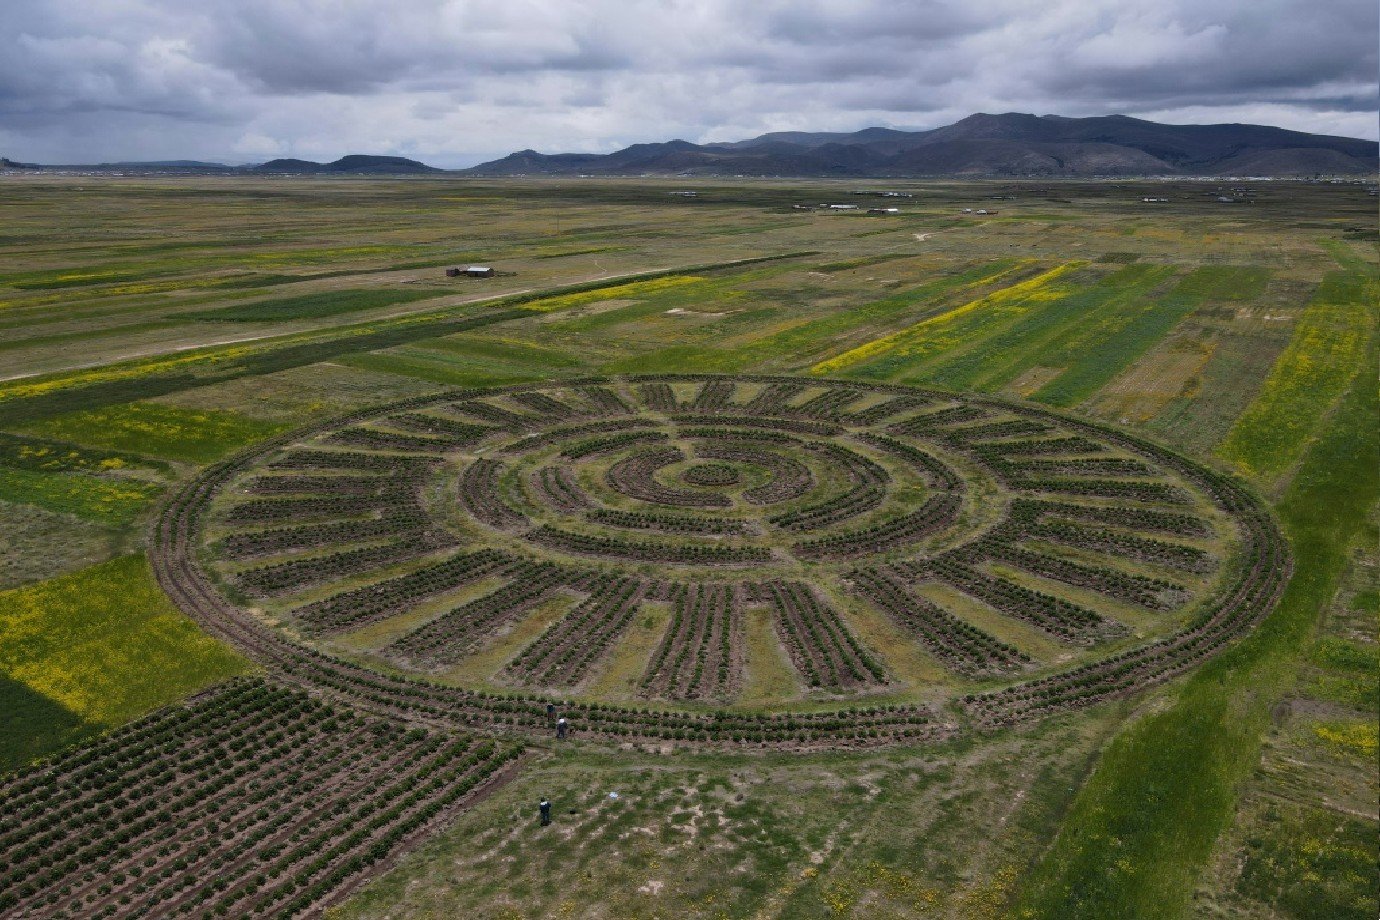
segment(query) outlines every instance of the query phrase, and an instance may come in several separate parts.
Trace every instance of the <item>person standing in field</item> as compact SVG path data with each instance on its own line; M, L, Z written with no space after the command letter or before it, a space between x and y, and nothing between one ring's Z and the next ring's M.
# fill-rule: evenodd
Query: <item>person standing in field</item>
M565 717L560 717L556 723L556 732L558 740L567 738L568 724Z
M551 825L551 803L544 796L539 803L540 822L543 827Z

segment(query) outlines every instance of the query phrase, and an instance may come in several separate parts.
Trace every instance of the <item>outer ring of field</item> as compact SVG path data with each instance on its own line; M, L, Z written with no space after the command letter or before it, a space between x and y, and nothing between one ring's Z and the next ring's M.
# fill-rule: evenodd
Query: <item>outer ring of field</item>
M645 374L560 379L491 387L456 388L340 415L266 439L211 466L163 502L153 522L149 556L156 577L170 599L199 624L281 678L309 689L340 696L363 709L423 722L492 733L547 736L549 726L542 720L523 721L498 715L516 709L542 713L550 703L573 715L595 710L604 724L621 716L634 723L631 732L593 733L598 740L660 742L666 735L637 736L638 717L650 712L702 727L752 718L741 713L719 708L688 713L675 710L593 703L572 704L547 694L485 692L462 689L414 675L398 675L335 658L296 641L260 621L221 593L199 560L199 539L204 511L222 486L258 461L285 446L343 426L437 403L537 389L604 384L614 379L629 384L657 382L701 383L713 380L850 387L878 393L953 398L1035 419L1045 418L1070 430L1122 441L1134 451L1151 456L1200 488L1212 481L1229 489L1263 519L1276 560L1274 592L1228 637L1234 643L1273 611L1292 572L1292 554L1272 512L1254 491L1240 481L1142 437L1047 408L979 394L806 375L695 374ZM967 721L952 703L944 713L927 703L859 708L855 699L836 708L773 712L767 719L767 736L777 725L792 725L779 740L762 741L758 748L822 749L872 747L888 742L869 737L864 730L803 745L795 742L795 725L866 714L863 726L886 726L891 715L903 722L919 713L933 717L933 729L922 740L947 740L964 730ZM1139 693L1194 668L1227 647L1221 643L1189 664L1150 674L1130 688L1087 697L1052 711L1069 710ZM445 707L409 706L405 700L429 692L462 703L452 715ZM677 739L677 746L711 749L743 746L738 741ZM989 696L1030 685L1028 680L982 694ZM1189 633L1187 628L1155 641L1163 642Z

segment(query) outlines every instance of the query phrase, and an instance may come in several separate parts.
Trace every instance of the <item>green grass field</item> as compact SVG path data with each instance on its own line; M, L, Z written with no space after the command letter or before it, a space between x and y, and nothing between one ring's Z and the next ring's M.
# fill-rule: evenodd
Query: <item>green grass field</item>
M1378 672L1376 317L1380 252L1345 228L1374 222L1374 203L1357 184L1262 183L1251 209L1218 207L1199 182L907 182L904 221L792 210L854 190L850 182L687 180L700 194L688 202L657 181L72 179L0 177L0 365L0 770L46 755L247 670L249 663L202 632L161 594L143 555L159 498L234 452L305 423L443 389L638 373L710 372L836 376L1026 399L1141 434L1245 481L1272 506L1292 544L1297 567L1280 606L1249 638L1165 687L1034 725L929 747L798 755L711 755L543 744L518 776L330 913L349 918L725 917L1342 918L1375 916ZM838 603L922 696L942 671L929 656L898 652L894 625ZM626 695L670 613L650 609L597 690ZM748 709L800 692L781 648L778 666L748 676ZM1067 650L1009 623L1003 634L1047 661ZM501 269L494 279L446 279L443 268L480 260ZM961 218L989 195L1006 195L1000 221ZM556 825L540 832L532 812L542 794L557 802ZM779 640L760 622L748 641L771 650ZM1141 196L1171 197L1175 206L1147 214ZM975 600L964 610L981 622L1001 620Z

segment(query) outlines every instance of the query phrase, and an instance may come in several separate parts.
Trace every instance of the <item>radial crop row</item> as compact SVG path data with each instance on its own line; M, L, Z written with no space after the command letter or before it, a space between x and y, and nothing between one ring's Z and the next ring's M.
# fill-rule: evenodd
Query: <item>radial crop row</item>
M644 695L674 699L709 699L729 697L738 682L742 664L741 614L737 586L723 583L676 584L672 594L672 622L651 660L642 679L641 688Z
M822 688L839 692L884 682L885 674L881 665L846 626L836 611L820 599L810 587L798 582L777 580L753 587L755 599L769 602L773 609L778 632L796 669L812 688Z

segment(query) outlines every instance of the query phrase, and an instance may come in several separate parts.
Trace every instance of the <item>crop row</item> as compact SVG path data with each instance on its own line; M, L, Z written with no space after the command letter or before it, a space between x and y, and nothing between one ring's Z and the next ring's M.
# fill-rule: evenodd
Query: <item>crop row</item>
M696 448L697 456L708 459L745 463L767 469L772 475L767 483L745 491L742 496L750 503L764 505L788 501L804 495L816 483L813 474L806 465L795 459L744 441L702 444Z
M1066 435L1039 439L1003 441L986 444L971 445L969 449L981 456L1022 457L1042 457L1073 456L1102 453L1107 450L1106 444L1081 435Z
M591 503L589 498L576 480L574 473L569 467L549 465L541 468L531 478L534 490L544 502L563 512L574 512L589 507Z
M1195 515L1126 506L1103 506L1056 502L1025 498L1015 498L1011 503L1008 516L1012 522L1031 524L1039 522L1045 516L1119 526L1140 531L1152 531L1191 537L1209 536L1212 531L1207 522Z
M956 554L944 554L922 563L902 563L898 567L912 575L937 577L963 592L1014 618L1026 621L1057 638L1070 643L1089 644L1118 633L1117 626L1093 611L1061 598L1028 588L997 576L990 575L961 561Z
M544 421L541 417L531 414L514 412L481 400L474 399L456 402L451 406L453 411L476 418L502 429L515 433L529 431L543 425Z
M693 412L720 411L728 405L735 391L735 386L731 381L723 380L711 380L704 384L695 398L688 406L688 410Z
M839 388L835 387L824 391L801 404L787 407L786 411L793 415L798 415L835 421L844 413L844 407L861 399L866 394L849 388Z
M472 446L497 430L491 426L479 425L440 416L421 413L400 413L387 417L387 424L403 429L445 439L454 446L465 447Z
M486 548L474 552L455 555L404 574L338 593L295 609L292 614L313 634L333 633L356 628L384 619L411 608L429 598L452 590L491 574L499 574L514 565L512 558L492 549Z
M947 408L914 416L892 425L886 429L889 434L898 436L913 437L937 433L947 426L988 418L991 414L988 410L972 405L961 405Z
M916 542L952 524L956 518L961 507L961 499L954 493L941 493L930 496L919 509L897 517L853 530L795 544L791 551L798 557L810 560L855 558L860 555L881 553Z
M966 487L964 480L951 468L928 453L913 446L892 438L881 435L864 433L856 436L860 441L903 460L924 476L931 487L953 491L963 491Z
M668 384L659 382L644 383L638 388L643 404L654 411L667 412L675 412L679 407L673 390Z
M773 382L764 387L754 398L742 407L742 412L750 417L780 413L791 401L808 388L804 384L793 382Z
M324 439L324 443L384 451L391 451L440 454L463 445L469 441L457 442L453 439L402 433L374 428L353 426L337 430Z
M423 471L433 468L438 461L432 458L392 455L339 450L295 449L283 453L266 464L271 469L294 470L302 469L323 470L367 470L379 472L396 472Z
M257 476L247 480L242 484L241 489L248 494L267 495L298 494L323 494L346 495L376 494L381 489L398 483L398 479L376 475L302 475L290 474Z
M395 509L383 511L377 518L275 528L229 534L219 542L217 549L223 556L240 560L294 551L307 550L338 544L359 542L420 532L430 519L414 506L402 506Z
M408 504L415 504L415 488L409 483L394 483L384 480L375 494L363 495L331 496L297 499L267 498L242 502L229 509L223 519L227 524L251 524L301 520L309 518L336 518L365 515Z
M962 674L973 676L1005 673L1022 668L1029 662L1028 656L980 629L954 616L926 598L912 591L894 568L862 569L849 574L849 579L860 596L889 615L894 621L917 639L946 666Z
M632 444L655 442L668 440L668 434L660 431L631 431L583 440L570 445L563 449L562 456L568 459L580 459L617 450Z
M771 557L770 549L759 547L624 540L601 535L572 532L546 525L527 532L526 538L535 543L572 554L630 561L713 566L756 565L769 561Z
M1158 475L1157 471L1142 461L1132 458L1098 457L1049 459L1000 460L989 464L1004 473L1012 475L1080 475L1118 477L1148 477Z
M1025 722L1051 712L1088 706L1171 678L1206 657L1216 653L1272 609L1292 573L1287 543L1272 520L1239 488L1218 473L1200 473L1200 480L1242 524L1244 557L1235 567L1226 590L1201 612L1185 630L1094 663L1063 673L990 693L965 697L962 704L981 724L997 726Z
M426 529L413 535L383 543L314 556L297 558L239 571L233 576L236 583L246 591L258 595L293 593L310 586L349 575L353 577L423 556L456 545L454 537L442 530Z
M461 475L458 487L459 503L477 520L497 529L514 529L524 526L528 519L504 502L500 494L499 480L505 468L502 462L486 458L479 458L472 462Z
M798 434L806 434L826 437L839 435L842 429L837 425L823 422L766 417L759 415L711 415L677 414L671 417L676 424L684 426L728 426L741 428L773 430Z
M856 412L843 414L839 420L851 426L865 427L877 424L886 419L903 412L920 408L932 403L932 398L916 395L894 396Z
M1026 478L1010 480L1010 488L1027 491L1135 501L1161 504L1186 505L1191 503L1191 498L1183 489L1173 484L1124 480L1071 479L1057 478Z
M386 657L412 665L435 667L455 662L466 655L478 641L570 582L569 573L554 564L523 561L507 569L508 582L494 591L463 604L441 615L390 644L383 653Z
M710 582L675 586L672 601L672 622L651 660L641 681L641 691L645 695L671 699L706 699L727 697L737 684L742 664L741 617L736 586L724 583Z
M992 443L1000 443L1005 439L1050 433L1054 428L1048 423L1026 419L1011 419L950 429L942 435L947 441L964 446L977 445L986 446Z
M687 427L679 429L679 433L683 438L706 440L717 443L736 442L746 444L760 443L802 445L801 439L783 432L759 429L739 429L715 425L705 427Z
M568 421L591 414L592 407L577 408L539 391L523 391L512 394L509 398L544 416L547 423Z
M613 390L604 386L589 385L578 388L578 392L601 414L628 414L631 410L627 403Z
M758 587L756 593L768 597L775 613L777 629L795 667L812 688L844 691L866 685L885 682L885 673L879 662L858 640L829 605L821 601L807 585L792 581L773 581Z
M504 453L521 453L585 435L600 434L652 427L655 423L650 420L634 418L630 419L625 418L591 422L581 424L547 429L538 433L526 435L505 445L502 449Z
M601 525L626 529L654 531L666 533L718 536L728 535L746 535L754 532L754 522L739 518L708 517L660 512L629 512L607 509L596 509L585 516L590 522Z
M505 669L507 676L517 682L532 686L569 687L576 685L627 630L637 609L646 585L638 579L606 575L600 577L588 598L551 626L535 641L524 649Z
M1215 566L1215 561L1209 553L1197 547L1155 539L1130 535L1114 530L1052 521L1026 527L1026 537L1057 542L1065 545L1123 557L1189 572L1202 573L1209 571Z
M1129 573L1103 566L1079 562L1018 546L1013 542L1020 534L992 534L974 548L974 557L991 559L1020 568L1030 573L1097 592L1111 598L1158 610L1170 610L1189 597L1184 587L1167 580Z
M840 465L852 485L843 493L822 502L770 517L769 521L780 528L793 531L805 531L823 528L867 512L881 504L886 494L885 486L891 477L883 467L851 450L831 444L813 445L815 451L827 455Z
M185 706L172 707L126 727L114 741L107 738L7 778L0 799L29 798L36 786L47 791L41 805L6 816L6 840L0 843L0 910L5 916L88 918L191 915L294 917L320 907L361 883L381 862L409 846L514 765L521 749L488 740L418 729L367 716L258 680L238 680Z
M609 487L633 499L661 505L688 507L726 507L729 503L728 499L717 493L671 488L654 479L655 471L684 459L684 455L678 448L670 447L643 451L618 461L607 472L605 478Z

